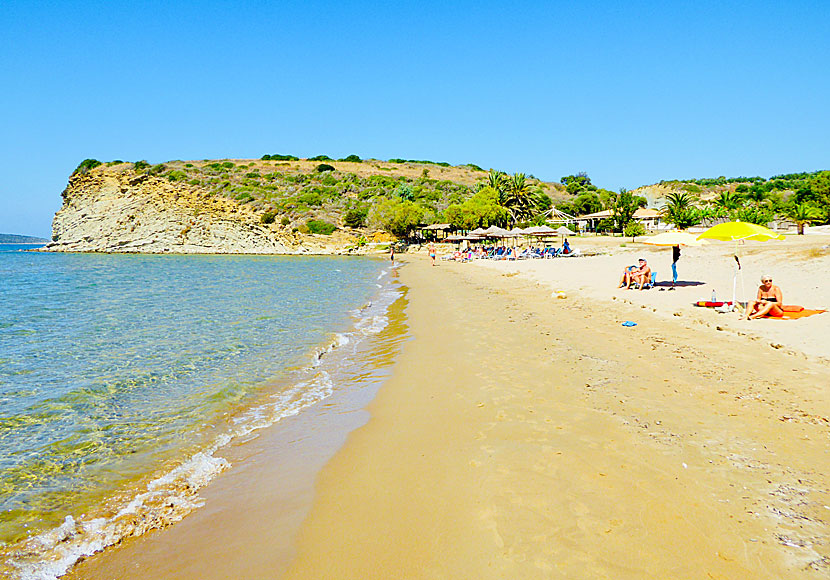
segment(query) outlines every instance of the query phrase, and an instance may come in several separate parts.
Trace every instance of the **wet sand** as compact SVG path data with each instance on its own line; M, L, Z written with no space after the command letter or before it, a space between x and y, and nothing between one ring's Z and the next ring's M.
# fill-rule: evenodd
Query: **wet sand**
M407 322L413 340L404 343L392 374L369 407L370 421L350 434L332 460L278 457L277 450L293 439L287 422L280 441L261 436L258 451L235 460L236 467L206 488L207 506L172 528L123 545L76 568L73 578L535 578L823 578L830 572L830 366L818 359L788 353L706 325L683 324L635 304L577 296L555 301L549 286L503 270L449 262L432 269L426 259L408 257L399 274L408 291ZM294 488L280 476L287 469L305 470L307 482L323 463L312 499L309 483ZM296 437L301 439L316 419L312 413L297 421ZM638 327L620 326L636 315Z

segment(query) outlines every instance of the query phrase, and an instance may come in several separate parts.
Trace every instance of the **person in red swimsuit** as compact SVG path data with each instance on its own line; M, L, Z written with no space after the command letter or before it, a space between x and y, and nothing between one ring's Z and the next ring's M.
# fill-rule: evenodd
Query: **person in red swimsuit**
M772 277L768 275L761 276L761 286L759 287L756 300L748 302L745 319L755 319L765 316L782 317L784 313L781 307L783 303L782 293L780 288L772 284Z

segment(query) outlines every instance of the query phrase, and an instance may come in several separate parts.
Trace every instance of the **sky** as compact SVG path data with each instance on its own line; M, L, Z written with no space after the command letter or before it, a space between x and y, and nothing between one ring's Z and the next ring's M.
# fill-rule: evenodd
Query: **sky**
M69 175L84 158L161 161L177 159L260 158L264 153L426 159L527 173L549 182L584 170L598 187L631 189L666 179L775 174L830 169L830 1L674 1L418 2L135 2L0 2L0 232L48 237Z

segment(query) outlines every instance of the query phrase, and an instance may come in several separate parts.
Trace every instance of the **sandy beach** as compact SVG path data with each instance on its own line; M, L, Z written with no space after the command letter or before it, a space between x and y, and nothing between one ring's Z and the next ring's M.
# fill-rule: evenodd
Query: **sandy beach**
M795 321L739 321L736 315L692 308L691 302L732 291L731 247L685 249L679 267L682 281L695 282L674 290L627 291L614 289L621 268L645 253L663 281L669 272L670 251L617 241L572 241L573 246L606 251L598 257L544 261L444 263L433 269L422 256L407 256L398 273L407 291L406 322L410 339L403 344L392 373L369 406L369 421L354 421L345 444L327 463L328 453L304 469L306 483L293 490L284 484L274 461L289 461L288 471L302 467L305 458L279 456L302 435L261 436L254 454L238 449L238 466L206 489L207 506L173 528L132 541L75 568L72 578L616 578L824 578L830 571L830 418L829 313ZM817 250L825 240L794 241L775 253L766 247L744 247L745 285L753 292L762 269L774 275L787 301L815 309L828 306L828 258ZM242 494L269 499L250 503L232 501ZM565 290L566 299L551 297L556 289ZM288 515L285 508L303 498Z

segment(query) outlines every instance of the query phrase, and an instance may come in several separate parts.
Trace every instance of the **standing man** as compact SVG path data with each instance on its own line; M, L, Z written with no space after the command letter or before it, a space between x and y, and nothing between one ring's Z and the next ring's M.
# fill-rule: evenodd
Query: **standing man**
M429 256L431 260L431 266L435 266L436 251L435 246L433 242L430 242L429 246L428 247Z
M673 280L672 285L672 289L674 288L678 277L677 273L676 264L680 257L681 253L679 244L672 246L672 257L673 259L671 264Z

